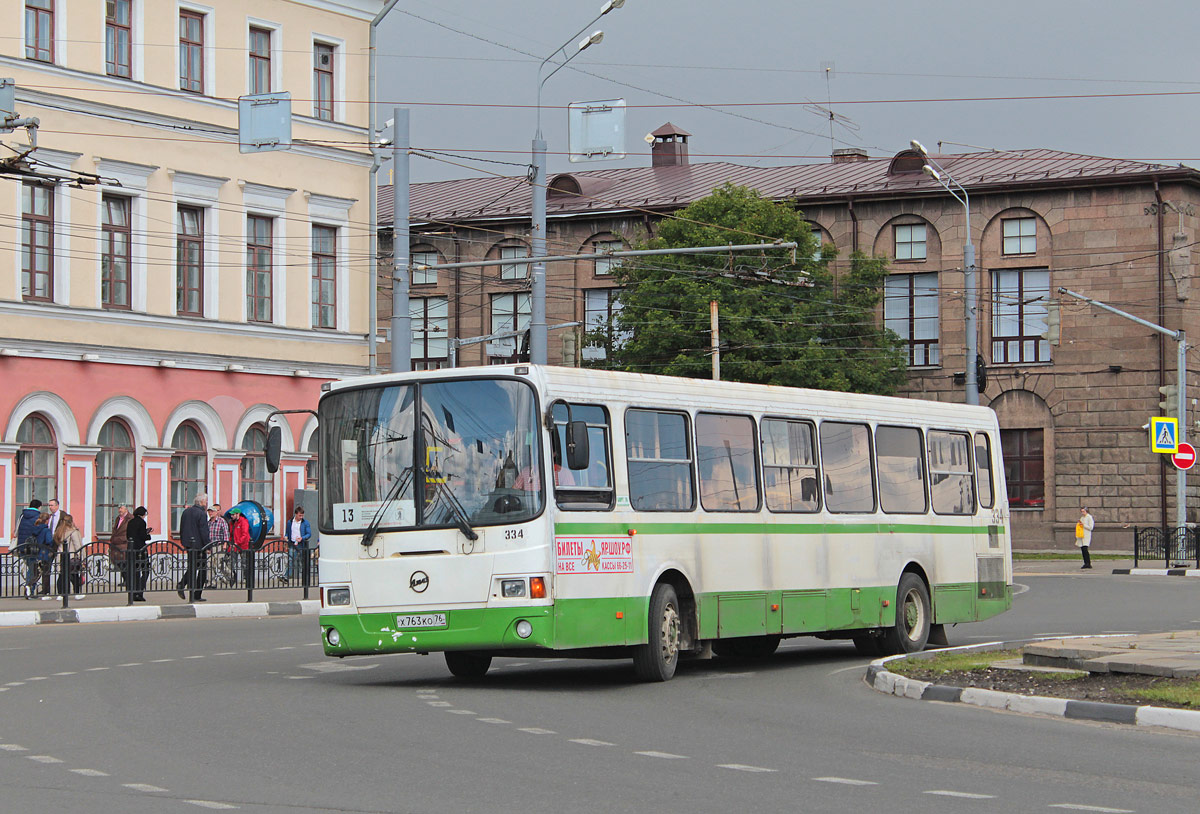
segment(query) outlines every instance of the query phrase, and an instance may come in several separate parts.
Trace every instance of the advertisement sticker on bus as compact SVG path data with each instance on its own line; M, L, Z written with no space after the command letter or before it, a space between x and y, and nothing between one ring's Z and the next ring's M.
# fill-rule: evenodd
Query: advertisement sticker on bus
M633 538L626 536L560 536L555 538L556 552L556 574L589 574L633 573L634 565L632 548Z

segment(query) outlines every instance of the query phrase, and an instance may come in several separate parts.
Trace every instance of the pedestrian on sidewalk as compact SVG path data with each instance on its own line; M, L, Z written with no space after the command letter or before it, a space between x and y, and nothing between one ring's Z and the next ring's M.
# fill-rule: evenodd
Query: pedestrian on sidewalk
M74 599L81 600L85 598L82 588L83 580L83 564L81 554L83 543L82 534L70 514L62 512L53 536L54 541L59 552L65 552L66 556L63 561L66 566L65 571L60 571L57 584L58 594L74 593Z
M146 523L147 508L139 505L134 511L132 519L127 523L127 537L128 543L126 563L128 575L126 579L132 593L131 601L145 602L144 593L149 574L149 559L147 549L152 530Z
M295 509L293 518L288 527L288 564L283 580L285 584L297 577L301 576L303 551L308 545L311 535L311 525L305 518L304 508L298 505Z
M37 557L35 565L35 569L30 577L30 591L26 597L31 599L35 595L39 595L44 599L50 599L50 588L52 564L55 553L54 541L49 526L51 514L43 510L35 522L34 534L37 544ZM38 588L40 582L40 591Z
M25 567L24 580L24 592L27 599L32 598L33 589L38 571L38 560L39 548L36 527L41 511L42 502L34 497L27 507L21 510L15 541L17 545L13 553L19 553Z
M118 574L121 589L126 591L126 562L128 543L128 525L132 517L126 505L119 505L117 511L117 515L114 521L109 542L109 557L112 569Z
M1075 531L1076 539L1076 546L1081 549L1083 564L1081 570L1092 568L1089 551L1095 520L1086 507L1081 507L1081 517L1077 523Z
M207 601L202 598L201 594L207 582L209 531L206 510L209 497L205 494L198 494L194 500L194 504L183 511L180 519L179 530L181 542L187 551L187 570L183 578L177 586L177 592L180 598L193 603ZM190 595L185 595L185 587Z

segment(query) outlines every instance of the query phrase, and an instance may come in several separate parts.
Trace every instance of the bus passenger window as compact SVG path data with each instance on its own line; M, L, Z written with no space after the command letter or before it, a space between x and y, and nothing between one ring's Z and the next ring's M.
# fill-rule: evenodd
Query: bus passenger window
M630 499L632 509L649 511L691 511L694 507L692 465L686 415L648 410L629 409L625 417Z
M697 457L701 506L707 511L735 512L758 511L759 499L754 443L754 422L747 416L716 415L703 413L696 416Z
M967 515L974 514L976 509L970 453L970 438L967 434L942 431L929 431L928 436L929 463L933 510L936 514Z
M554 430L551 439L551 455L554 474L556 499L558 507L565 510L605 510L613 508L614 494L611 461L610 428L608 412L603 406L578 404L559 401L552 408ZM566 428L571 421L584 421L587 426L589 462L585 469L571 470L566 464Z
M985 433L975 433L975 454L976 476L979 499L981 507L989 509L994 507L994 490L992 476L990 446L990 440Z
M921 433L917 428L886 426L878 426L876 430L876 457L881 507L884 512L891 513L922 514L928 510Z
M764 482L767 509L777 512L817 512L820 507L820 492L818 488L818 476L814 427L810 422L792 420L764 419L761 423Z
M825 483L825 501L829 512L848 513L868 513L875 511L875 496L871 458L870 430L866 425L835 422L821 422L820 431L821 457Z

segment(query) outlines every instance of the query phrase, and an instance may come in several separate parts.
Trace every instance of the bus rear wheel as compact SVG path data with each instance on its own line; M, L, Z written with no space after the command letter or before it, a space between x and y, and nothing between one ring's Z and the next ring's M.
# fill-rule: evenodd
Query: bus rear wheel
M923 580L917 575L911 572L907 572L901 576L897 592L896 609L896 617L894 625L886 631L882 641L885 654L892 655L918 652L925 649L931 631L931 604L928 590Z
M663 583L656 586L651 597L648 616L649 624L648 644L636 646L633 656L635 671L640 680L658 682L670 680L675 674L679 659L682 623L677 593L671 585Z
M492 656L471 652L451 651L444 652L446 664L449 670L453 675L459 678L474 679L483 677L488 671L492 660Z

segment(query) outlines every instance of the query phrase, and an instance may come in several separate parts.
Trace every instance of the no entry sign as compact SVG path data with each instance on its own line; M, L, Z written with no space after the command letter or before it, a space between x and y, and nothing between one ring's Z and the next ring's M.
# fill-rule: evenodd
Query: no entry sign
M1171 459L1173 463L1178 469L1185 470L1192 468L1196 461L1196 450L1190 443L1182 442L1178 446L1178 452L1172 455Z

